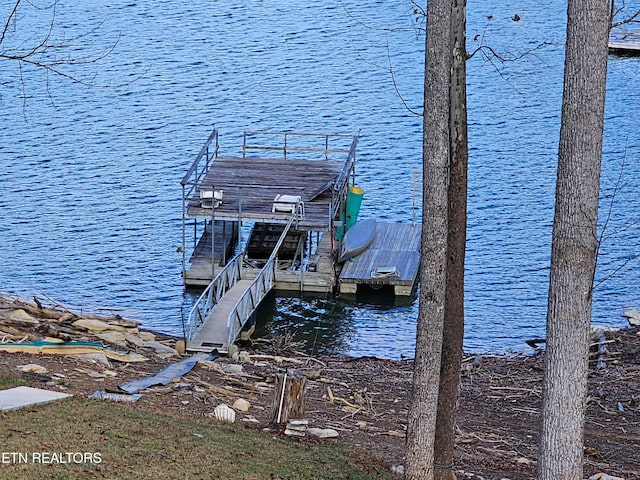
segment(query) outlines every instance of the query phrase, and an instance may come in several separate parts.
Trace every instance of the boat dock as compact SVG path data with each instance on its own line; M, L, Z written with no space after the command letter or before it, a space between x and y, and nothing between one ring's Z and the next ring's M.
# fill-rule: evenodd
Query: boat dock
M217 131L208 140L207 151L213 147L212 158L202 158L194 164L183 180L183 188L188 187L184 196L186 203L186 214L191 217L214 218L218 220L265 222L286 224L296 200L303 203L303 211L296 228L308 231L328 231L331 227L345 196L349 177L354 168L357 136L322 134L302 134L271 132L246 132L241 157L218 156ZM323 142L321 147L295 147L290 143L299 138L318 138ZM249 143L253 138L262 140L263 136L275 143L281 137L282 144L278 146L261 142ZM278 156L248 156L253 152L277 152ZM330 141L342 142L342 146L332 147ZM283 197L280 202L275 200L277 196Z
M420 256L421 227L417 225L394 223L377 222L376 234L370 247L355 258L345 261L338 279L339 291L343 294L355 294L359 285L366 285L373 288L392 286L396 296L410 296L414 290L418 275Z
M350 180L353 181L357 136L325 134L305 134L270 132L245 132L241 155L235 157L218 155L218 133L214 130L183 180L183 278L186 286L206 286L211 282L217 268L224 265L228 244L217 239L212 249L216 260L212 266L211 240L202 243L207 234L205 225L225 222L227 232L241 232L240 226L253 223L257 236L260 227L286 224L294 207L300 203L301 212L289 239L285 239L284 246L297 241L289 256L284 252L280 255L277 271L277 287L289 290L328 293L334 291L336 279L331 256L337 246L332 239L341 211L344 207ZM265 238L261 249L250 239L254 248L248 250L245 265L250 276L252 267L267 259L279 235ZM198 245L188 257L189 244ZM247 238L239 238L237 243L243 243ZM248 156L257 152L261 157ZM257 251L263 255L251 256Z
M640 55L640 31L633 31L620 28L613 28L610 33L608 47L610 52L619 54L636 55Z
M414 291L419 263L419 228L395 223L378 223L376 238L368 251L340 265L337 261L343 236L357 220L362 192L355 184L355 159L358 136L285 132L244 132L241 154L235 156L219 154L218 132L214 129L181 182L183 193L182 221L183 225L182 260L184 285L206 287L190 311L184 326L187 350L226 353L238 337L251 330L256 309L271 289L315 293L333 293L339 285L340 293L355 293L359 284L375 288L392 284L396 295L408 296Z

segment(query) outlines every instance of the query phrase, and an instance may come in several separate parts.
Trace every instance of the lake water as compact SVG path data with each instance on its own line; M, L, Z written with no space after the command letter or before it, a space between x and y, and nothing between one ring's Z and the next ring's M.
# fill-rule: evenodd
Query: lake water
M105 313L118 312L159 331L180 334L182 313L196 295L183 289L181 273L181 190L179 182L215 123L224 152L238 153L243 129L361 133L356 169L357 183L365 189L363 214L385 220L411 222L413 174L421 169L421 119L404 107L421 110L425 42L408 0L370 2L329 0L305 5L283 0L207 1L59 0L52 38L68 40L72 47L56 50L57 59L94 57L113 46L113 51L97 62L65 67L93 88L14 62L2 61L0 79L0 291L24 296L45 295L75 308ZM564 2L471 2L468 9L468 51L482 43L511 58L545 44L516 61L489 60L479 52L468 62L468 87L470 150L465 348L470 351L496 352L527 349L523 340L544 335L564 47ZM605 148L603 163L601 224L607 223L596 282L593 323L616 326L626 324L620 313L640 306L640 179L638 111L640 100L640 59L610 56ZM259 317L262 333L297 332L317 350L393 358L413 356L417 302L363 295L355 301L331 297L307 298L272 296L262 306ZM21 10L2 48L33 44L47 30L51 11ZM2 5L3 24L10 5Z

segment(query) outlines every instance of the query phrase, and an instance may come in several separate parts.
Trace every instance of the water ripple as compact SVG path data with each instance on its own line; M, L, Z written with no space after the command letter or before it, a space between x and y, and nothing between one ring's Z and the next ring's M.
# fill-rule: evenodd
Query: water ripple
M75 71L111 88L88 88L26 68L23 84L16 66L8 64L0 72L0 236L0 290L28 296L42 292L79 309L94 310L107 307L143 321L148 327L179 334L181 313L195 296L183 288L180 274L181 206L179 181L215 122L220 129L222 149L238 154L242 129L286 129L361 133L357 170L358 183L366 189L363 215L393 221L411 221L414 172L421 172L421 119L406 110L397 94L416 110L422 105L423 38L416 30L409 0L374 2L331 0L319 3L202 1L153 3L88 1L59 3L55 35L70 38L106 21L75 51L89 54L111 45L118 31L121 36L113 54L94 66ZM470 158L465 347L470 350L497 351L523 348L523 339L544 335L563 58L565 8L559 4L508 1L498 8L485 1L469 7L469 51L477 47L476 34L498 51L515 55L545 42L549 44L516 62L490 62L478 54L468 63ZM640 88L639 59L610 57L603 180L603 213L613 204L600 256L593 321L618 326L623 309L640 307L640 225L636 194L640 189L640 136L636 124ZM293 328L320 349L386 357L413 356L417 303L375 305L365 296L357 300L274 297L260 309L266 334ZM47 25L46 11L20 18L17 43ZM516 10L522 20L516 24L509 19ZM388 71L394 69L396 89Z

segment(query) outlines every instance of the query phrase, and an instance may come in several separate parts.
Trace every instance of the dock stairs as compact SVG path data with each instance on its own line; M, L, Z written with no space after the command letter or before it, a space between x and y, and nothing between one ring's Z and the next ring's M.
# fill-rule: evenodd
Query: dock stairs
M192 352L212 352L216 351L220 354L227 354L245 326L249 321L261 302L274 286L279 252L291 227L301 218L302 206L300 203L292 212L288 221L280 233L268 259L255 278L251 280L241 278L245 256L244 251L233 257L208 285L191 309L185 324L186 350Z

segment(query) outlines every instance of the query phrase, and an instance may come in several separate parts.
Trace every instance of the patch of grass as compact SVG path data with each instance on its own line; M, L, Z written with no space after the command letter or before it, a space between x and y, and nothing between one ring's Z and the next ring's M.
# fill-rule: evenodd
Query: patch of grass
M1 415L3 428L0 456L0 479L38 478L43 479L75 479L98 478L123 479L174 479L309 480L347 479L351 480L398 479L395 475L373 460L355 452L343 443L302 441L274 436L255 429L231 425L222 425L206 417L194 418L148 412L131 405L84 399L75 398L39 406L7 412Z
M4 373L0 371L0 390L8 389L13 388L19 386L25 385L25 382L20 378L14 375Z

